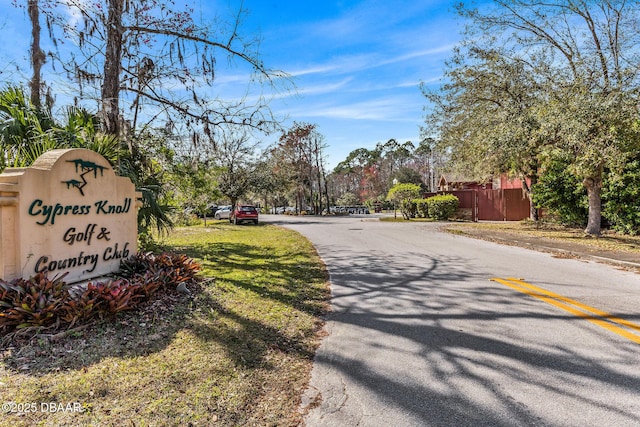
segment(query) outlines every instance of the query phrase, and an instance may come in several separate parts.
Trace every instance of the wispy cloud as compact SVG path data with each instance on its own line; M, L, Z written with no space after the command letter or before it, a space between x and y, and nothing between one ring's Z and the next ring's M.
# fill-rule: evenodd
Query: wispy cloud
M333 82L322 84L312 85L301 88L299 90L300 95L305 96L332 93L344 87L354 79L352 78L346 78L337 82Z
M314 75L339 75L352 73L368 69L377 61L376 54L362 53L364 54L349 54L338 56L331 56L323 58L322 62L313 63L305 68L300 69L290 72L292 76L296 77Z
M362 120L385 121L404 122L412 119L407 117L407 109L412 110L415 103L402 96L392 96L382 98L370 99L357 102L344 102L337 100L334 102L327 102L320 104L308 104L304 107L294 112L297 115L313 118L317 117L347 120Z
M451 51L456 44L447 44L440 46L416 51L401 53L394 56L388 56L381 52L352 55L352 54L329 58L323 63L310 64L308 67L288 72L294 77L300 77L318 75L324 76L337 75L352 74L363 72L385 66L407 62L414 62L422 58L424 59L433 56L438 58Z
M288 72L292 77L297 77L314 74L320 74L330 72L338 69L338 66L334 64L323 64L319 65L313 65L307 68L300 69Z
M418 58L422 58L436 55L439 56L445 53L451 52L456 45L456 43L452 43L423 50L410 52L399 55L395 57L390 58L379 63L378 66L386 65L408 61L414 60Z

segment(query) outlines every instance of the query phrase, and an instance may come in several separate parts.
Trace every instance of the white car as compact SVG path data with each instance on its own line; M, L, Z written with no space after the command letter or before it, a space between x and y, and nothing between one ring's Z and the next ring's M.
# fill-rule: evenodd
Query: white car
M218 210L215 212L214 217L217 220L225 219L229 219L231 212L231 206L220 206Z

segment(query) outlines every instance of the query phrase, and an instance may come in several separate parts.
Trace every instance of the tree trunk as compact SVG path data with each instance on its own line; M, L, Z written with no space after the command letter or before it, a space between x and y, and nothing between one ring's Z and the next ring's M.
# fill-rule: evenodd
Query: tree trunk
M315 213L315 215L318 215L322 213L323 207L323 197L322 180L322 176L319 167L319 163L318 166L317 178L318 188L318 196L317 205Z
M104 77L101 96L105 132L110 135L120 136L119 109L119 99L122 45L122 24L123 6L124 0L108 0L107 37L107 42L105 54Z
M39 0L28 0L28 12L32 27L31 61L33 72L32 80L29 82L30 94L30 98L31 102L36 109L40 110L42 106L41 99L41 69L46 59L46 57L40 46L40 35L41 29L39 21Z
M330 204L328 188L328 183L326 175L323 170L325 198L327 199L325 201L327 213L328 215L330 211Z
M325 207L328 215L330 210L328 188L328 183L325 169L324 168L324 162L322 157L320 154L319 159L319 172L321 173L320 184L322 189L323 186L325 201ZM320 215L322 215L322 204L321 202L320 211Z
M588 211L588 224L584 231L587 234L595 236L599 236L601 231L601 197L602 179L589 177L584 179L583 183L587 190L589 208Z
M539 210L535 205L532 199L532 193L528 191L528 195L530 203L530 218L531 220L536 222L540 219L539 214Z
M532 197L533 193L532 187L536 184L537 180L537 175L533 175L528 177L530 179L531 185L529 185L527 181L527 177L520 176L521 182L522 180L523 187L529 199L530 211L530 219L537 222L540 218L539 217L539 209L535 205Z
M313 183L311 179L309 179L309 186L308 184L309 192L309 201L311 204L311 206L313 206L315 202L315 196L313 187ZM311 178L311 174L309 172L309 178ZM305 207L306 209L307 205L305 202Z

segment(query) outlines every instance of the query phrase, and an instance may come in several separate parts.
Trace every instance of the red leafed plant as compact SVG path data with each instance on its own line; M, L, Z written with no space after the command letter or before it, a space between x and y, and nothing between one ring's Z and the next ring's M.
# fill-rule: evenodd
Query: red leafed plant
M122 263L121 270L122 276L131 279L141 277L145 277L141 282L153 281L149 274L150 272L158 283L154 283L153 286L172 286L175 288L179 284L185 282L191 282L196 280L201 267L197 262L183 254L165 253L158 254L146 253L138 253Z
M44 273L39 273L27 280L19 279L11 283L0 281L0 326L0 331L33 327L46 327L59 324L58 314L65 301L69 296L64 286L63 275L50 280Z
M85 289L80 295L76 293L75 297L66 299L60 311L60 317L64 322L68 323L70 328L74 326L78 321L90 318L98 312L102 304L100 300L100 296L94 292L90 291L89 289Z
M134 309L145 296L141 291L141 286L136 283L132 283L125 279L119 279L107 282L103 282L89 283L86 290L83 294L89 299L94 298L98 305L97 310L100 313L105 313L114 314L122 311Z
M71 327L80 321L134 309L160 291L173 292L180 283L196 282L200 265L185 255L166 253L156 255L148 253L134 255L122 263L120 278L104 282L95 282L87 284L81 291L69 292L69 288L63 281L64 275L49 280L46 273L39 273L27 280L17 279L10 282L0 281L0 335L5 335L13 331L32 327L40 329L47 328Z

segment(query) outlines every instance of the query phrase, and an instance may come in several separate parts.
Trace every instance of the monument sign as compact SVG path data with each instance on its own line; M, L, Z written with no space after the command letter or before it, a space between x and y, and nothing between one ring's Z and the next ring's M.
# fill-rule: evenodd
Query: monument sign
M32 166L27 168L7 168L0 176L0 279L9 280L19 277L27 278L41 272L47 272L50 278L67 272L65 281L70 283L89 279L117 271L121 261L137 251L137 212L139 195L130 179L117 176L107 160L98 153L84 149L60 149L50 151L40 156Z

